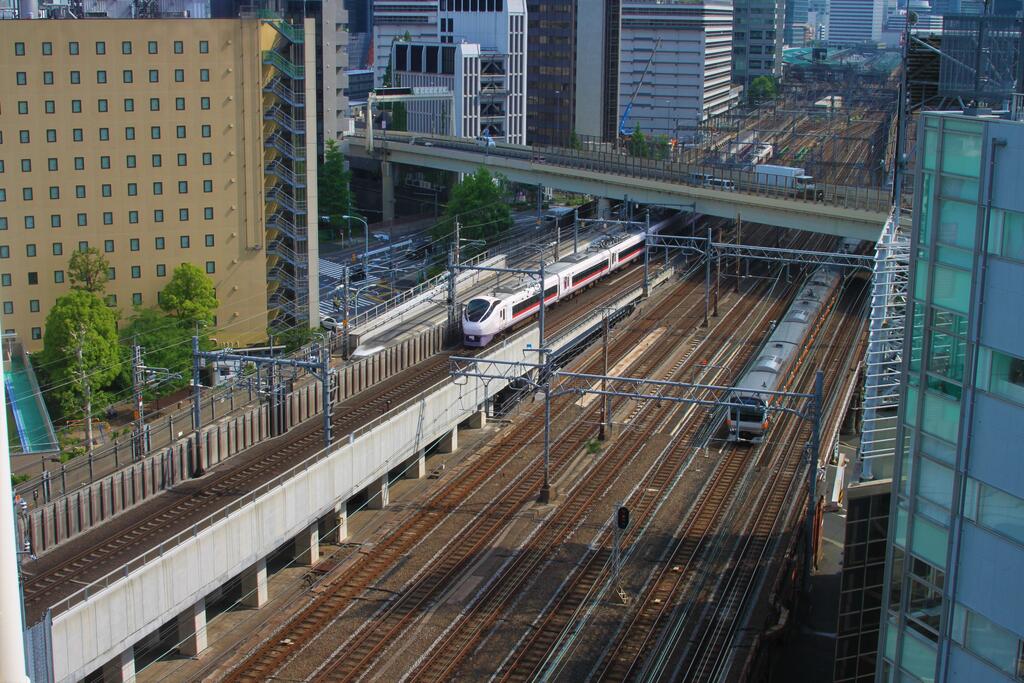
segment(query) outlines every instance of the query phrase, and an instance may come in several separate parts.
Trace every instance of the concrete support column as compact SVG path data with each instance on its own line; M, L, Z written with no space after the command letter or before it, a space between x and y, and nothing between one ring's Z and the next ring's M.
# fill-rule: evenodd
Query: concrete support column
M597 215L599 218L606 219L610 217L610 200L605 197L599 197L598 200L598 208Z
M134 657L134 647L129 647L113 659L102 666L102 675L104 683L134 683L136 675Z
M425 456L421 450L419 453L408 461L402 476L405 479L418 479L426 476Z
M317 563L319 559L319 533L318 524L314 522L308 528L297 535L295 541L296 560L301 565L311 566Z
M437 450L438 453L446 454L455 452L458 448L458 432L457 428L453 428L449 433L442 437L438 445Z
M328 539L332 542L340 544L346 540L348 536L347 529L347 510L345 501L342 501L337 504L332 512L328 513L327 520L327 527L329 531Z
M195 603L178 617L178 628L179 650L182 655L189 656L196 656L207 648L207 638L205 604L205 597Z
M369 487L368 496L367 508L376 510L383 509L388 505L389 501L388 478L387 474L385 474L373 484Z
M266 559L262 558L242 573L241 578L242 604L247 607L257 609L262 607L268 600L268 593Z
M392 166L390 162L382 162L381 166L382 186L382 217L384 221L389 221L394 220L395 212L394 183L394 179L392 173Z
M480 429L484 427L487 419L485 410L483 408L469 416L466 422L467 427L473 429Z

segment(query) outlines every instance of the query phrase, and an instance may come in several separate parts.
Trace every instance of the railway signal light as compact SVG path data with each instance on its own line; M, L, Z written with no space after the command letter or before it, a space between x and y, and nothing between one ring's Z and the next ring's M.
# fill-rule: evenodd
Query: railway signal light
M616 519L618 528L624 531L628 527L630 516L630 512L628 508L624 506L620 506L617 511Z

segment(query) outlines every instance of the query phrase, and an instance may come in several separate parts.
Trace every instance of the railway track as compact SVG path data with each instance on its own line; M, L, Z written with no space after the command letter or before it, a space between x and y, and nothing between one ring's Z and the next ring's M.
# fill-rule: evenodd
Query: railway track
M799 489L799 472L805 469L800 444L806 443L809 429L803 421L788 419L778 426L767 452L758 459L767 463L755 471L767 474L757 492L749 491L755 479L749 471L750 452L736 447L727 448L711 480L681 527L683 534L659 574L652 581L629 624L619 631L605 658L593 669L592 678L615 680L647 679L711 680L723 658L759 568L784 512L790 509L792 487ZM851 324L846 315L830 316L829 343L820 346L827 350L847 341L862 327ZM730 556L729 549L713 542L712 537L743 538L739 548ZM796 388L807 390L813 363L803 363ZM720 607L695 616L687 609L678 614L679 605L713 605ZM834 353L825 380L829 392L837 379ZM718 529L725 519L743 520L725 529ZM683 653L673 657L680 644L691 644ZM740 500L747 513L732 511ZM814 358L821 360L829 356L821 351ZM720 564L731 565L730 571L722 572ZM700 565L719 567L713 573Z
M365 558L331 582L328 591L299 613L285 629L288 635L282 638L274 637L260 646L226 677L226 681L248 681L263 680L277 670L314 638L319 631L333 621L358 595L462 503L469 495L532 442L534 435L543 428L543 415L535 409L524 421L512 427L487 446L485 455L479 458L481 466L468 469L433 495L422 512L404 521L397 530L375 547L372 560ZM551 460L555 470L572 455L594 430L587 420L579 418L572 421L553 442ZM517 476L494 504L504 503L505 512L518 508L513 501L529 498L534 490L539 488L541 474L535 467ZM625 355L646 331L651 321L642 316L632 321L611 350L612 356L617 358ZM683 282L670 297L672 309L688 303L695 307L697 286L691 282ZM552 406L553 423L570 406L572 400L565 397ZM596 367L596 353L590 353L583 364L592 370ZM480 543L489 532L481 528L476 531ZM422 588L430 593L436 584ZM374 639L371 650L382 641ZM490 520L498 512L486 514ZM451 553L449 563L457 558Z
M676 413L694 413L670 401L660 407L645 401L628 420L629 431L616 440L597 466L580 483L560 508L528 542L526 546L457 624L431 646L425 658L409 676L408 680L450 680L501 616L508 610L558 547L594 508L594 503L608 489L624 467L649 441L656 431L676 422ZM784 306L785 298L780 298L774 307L765 307L759 316L750 316L757 302L750 295L740 300L726 316L741 319L737 328L723 323L691 345L672 365L658 374L661 380L683 380L695 366L695 354L715 365L743 364L743 357L757 349L748 342ZM659 459L636 487L635 499L628 502L638 524L656 507L668 485L687 461L688 448L669 448L667 456ZM575 611L576 601L560 601L535 629L526 649L514 663L520 665L544 653L558 632ZM593 569L603 567L608 559L607 535L603 534L597 544L599 548L585 563L584 575L594 580ZM677 443L685 442L703 420L690 415L685 420L686 430L675 437ZM584 580L570 583L569 593L587 592ZM497 676L517 680L522 677L500 671ZM718 381L721 370L714 370L706 380Z

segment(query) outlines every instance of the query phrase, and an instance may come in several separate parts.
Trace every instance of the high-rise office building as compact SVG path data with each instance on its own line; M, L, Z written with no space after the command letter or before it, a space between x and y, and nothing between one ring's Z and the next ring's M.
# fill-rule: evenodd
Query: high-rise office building
M586 25L582 34L577 31L577 0L562 0L558 2L541 2L537 0L527 0L528 34L527 60L531 67L527 73L527 142L531 145L568 146L575 124L577 35L583 35L588 49L594 50L600 38L593 34L599 23L588 17L589 32Z
M753 79L762 76L782 78L782 53L787 10L802 13L802 23L807 23L807 0L786 1L782 0L734 0L732 58L732 81L747 87Z
M315 140L304 133L315 128L316 86L304 76L306 46L314 45L312 20L302 25L258 19L0 20L0 51L8 68L0 72L0 91L5 94L0 116L0 292L3 302L5 331L17 333L30 351L40 348L44 321L56 298L68 290L66 263L76 248L96 247L111 264L108 300L126 319L135 306L153 307L177 264L197 264L213 278L218 297L217 336L222 342L243 343L264 339L267 327L316 321L317 271L315 165Z
M712 0L683 4L667 4L650 0L625 0L621 6L619 41L618 115L621 118L632 101L625 127L631 131L638 125L644 133L680 138L691 137L701 122L714 115L725 111L735 104L738 96L731 83L731 69L733 26L733 6L731 0Z
M1024 591L1020 590L1024 555L1024 480L1019 444L1024 440L1024 334L1019 303L1024 297L1024 196L1020 191L1024 145L1024 122L954 113L925 113L919 123L914 224L911 258L911 299L907 304L903 386L892 493L882 612L880 680L957 681L1020 681L1024 676Z
M877 43L881 40L884 16L884 0L829 0L828 8L827 40L830 45L840 47Z
M372 15L372 56L370 68L374 69L378 86L382 84L392 53L392 44L399 40L407 39L412 42L436 41L438 36L438 0L373 0Z

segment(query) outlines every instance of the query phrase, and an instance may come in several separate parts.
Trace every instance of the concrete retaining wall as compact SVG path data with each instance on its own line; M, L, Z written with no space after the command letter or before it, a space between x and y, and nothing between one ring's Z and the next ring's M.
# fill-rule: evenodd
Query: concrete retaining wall
M185 533L153 553L147 562L124 576L111 576L106 587L93 589L87 599L56 607L52 630L53 656L56 681L77 680L104 664L311 525L329 511L450 430L474 412L506 383L469 380L461 385L448 381L405 403L351 436L348 443L312 458L258 490L211 523L198 525L199 531ZM522 361L524 346L537 343L535 327L487 353L489 358Z

